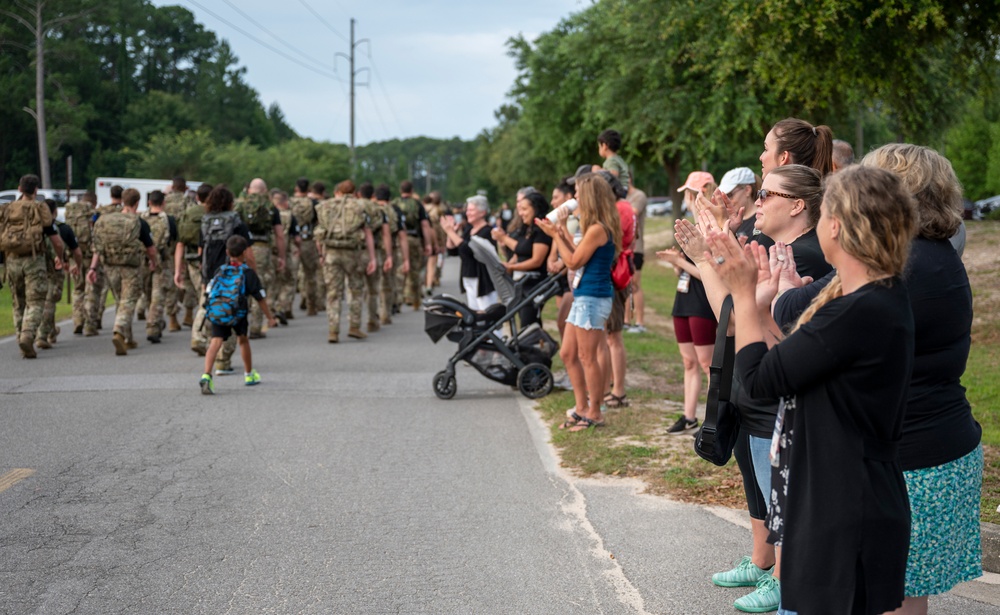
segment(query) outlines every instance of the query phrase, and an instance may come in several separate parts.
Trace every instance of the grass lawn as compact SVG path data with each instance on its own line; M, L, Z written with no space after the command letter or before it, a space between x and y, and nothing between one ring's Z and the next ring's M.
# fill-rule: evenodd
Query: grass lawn
M646 264L642 272L646 303L647 335L624 334L628 360L628 395L632 407L607 412L607 427L571 434L557 428L567 409L575 404L571 393L559 392L539 401L538 408L552 428L552 441L560 451L564 465L584 475L598 474L641 478L648 486L648 491L695 503L745 508L741 479L734 460L722 469L698 458L692 450L693 440L690 436L670 437L664 432L681 411L683 372L670 317L677 280L672 269L658 265L653 252L671 241L668 219L651 217L646 224ZM1000 363L1000 285L996 282L1000 267L1000 223L970 223L965 259L974 291L976 319L973 329L973 344L963 382L976 418L982 425L986 462L981 513L984 521L1000 523L1000 393L997 367ZM545 321L554 331L555 311L553 301L545 312ZM562 369L557 356L553 369Z

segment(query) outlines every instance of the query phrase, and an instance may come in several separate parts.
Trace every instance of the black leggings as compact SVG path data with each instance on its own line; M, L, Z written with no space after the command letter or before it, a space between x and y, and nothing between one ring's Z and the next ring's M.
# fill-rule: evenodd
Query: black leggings
M749 433L741 427L734 450L734 455L741 473L749 513L752 519L765 520L767 515L767 503L758 486L749 446Z

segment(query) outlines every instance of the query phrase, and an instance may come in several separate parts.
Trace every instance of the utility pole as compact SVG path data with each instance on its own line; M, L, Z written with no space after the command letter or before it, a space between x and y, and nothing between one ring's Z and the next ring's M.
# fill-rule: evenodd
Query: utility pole
M368 67L355 70L355 51L357 47L363 43L368 43L370 52L370 42L367 38L355 41L355 19L351 17L350 24L350 54L338 53L335 55L346 58L349 63L350 89L350 140L351 172L354 173L356 169L355 140L355 78L363 71L369 71ZM367 87L368 83L359 84Z

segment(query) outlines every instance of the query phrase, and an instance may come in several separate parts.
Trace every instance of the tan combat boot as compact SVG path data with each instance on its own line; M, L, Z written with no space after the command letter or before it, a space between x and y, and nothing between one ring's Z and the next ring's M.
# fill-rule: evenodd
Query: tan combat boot
M126 341L123 335L117 332L115 332L112 339L115 350L116 356L126 356L127 352Z
M40 338L35 341L35 346L40 349L51 349L52 347L47 338Z
M348 336L355 339L362 340L367 338L367 334L362 331L359 327L351 327L348 332Z
M176 313L169 316L169 332L176 332L181 330L181 325L178 321Z
M381 324L383 325L387 325L392 324L392 319L390 318L392 317L387 314L381 318Z
M367 331L371 333L372 332L376 332L380 330L380 325L378 321L373 320L368 322L367 327Z
M182 324L187 327L192 327L193 325L194 312L193 308L185 308L185 313L184 318Z
M339 342L339 332L331 331L328 336L328 343L334 344Z
M38 358L35 348L35 341L32 335L22 334L19 338L18 345L21 351L23 358L30 359Z

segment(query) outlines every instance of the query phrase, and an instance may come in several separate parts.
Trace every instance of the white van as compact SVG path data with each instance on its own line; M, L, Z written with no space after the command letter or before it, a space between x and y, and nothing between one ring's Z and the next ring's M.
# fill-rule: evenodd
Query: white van
M140 192L140 202L137 211L144 211L147 207L146 199L149 193L155 190L159 190L165 193L169 192L173 181L169 179L152 179L130 178L103 177L97 179L95 183L95 191L99 205L104 205L111 202L110 193L112 186L118 185L125 189L134 188ZM188 191L195 191L202 183L194 181L187 181Z
M66 190L44 189L39 188L37 192L36 199L40 200L51 199L55 200L58 205L57 214L58 221L64 221L65 204L67 203L66 194ZM0 206L15 201L20 195L20 191L16 189L0 191ZM70 189L70 201L75 201L81 198L87 191L84 189Z

